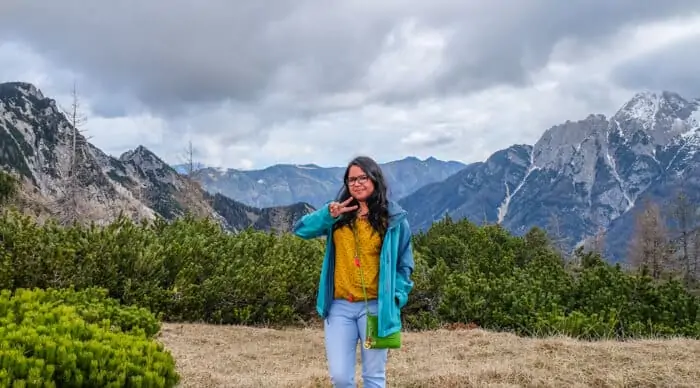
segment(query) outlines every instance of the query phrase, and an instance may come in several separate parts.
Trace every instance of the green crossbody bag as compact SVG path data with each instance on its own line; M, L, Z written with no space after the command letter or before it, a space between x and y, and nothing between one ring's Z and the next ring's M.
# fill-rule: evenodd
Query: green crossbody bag
M360 252L356 229L353 222L352 228L355 242L355 265L359 268L365 303L367 324L366 327L366 339L364 343L364 349L397 349L401 347L401 330L384 337L378 337L378 316L370 313L363 272L360 260Z

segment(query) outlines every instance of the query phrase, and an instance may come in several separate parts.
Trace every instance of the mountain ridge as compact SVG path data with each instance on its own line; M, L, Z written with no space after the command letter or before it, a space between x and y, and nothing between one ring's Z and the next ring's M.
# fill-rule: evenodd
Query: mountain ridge
M422 160L413 156L380 164L393 189L392 196L407 210L414 233L425 229L447 214L454 219L466 218L476 222L498 223L515 234L522 234L534 226L550 230L553 223L562 235L566 249L573 249L604 228L611 261L621 261L630 238L639 204L649 199L667 204L682 188L694 203L700 203L700 99L686 99L671 91L652 92L644 91L635 94L612 115L590 114L579 120L569 120L546 129L534 144L515 144L492 153L486 160L468 164L429 157ZM21 175L27 193L48 207L64 206L74 197L87 204L77 211L86 219L109 220L118 211L135 218L176 218L188 213L213 218L232 231L248 228L288 231L294 221L335 196L340 187L344 167L322 167L315 164L279 164L256 170L241 170L206 167L197 171L195 177L184 177L179 165L170 166L145 146L138 146L115 157L106 154L79 135L77 152L72 154L70 146L71 125L52 99L46 98L33 84L18 82L0 83L0 167ZM70 155L76 155L81 167L75 171L84 186L80 191L69 185ZM216 186L224 178L235 183L235 196ZM269 206L249 205L269 202Z
M486 161L474 163L447 179L422 188L399 201L409 212L409 220L415 231L425 230L433 222L447 215L455 219L463 218L500 224L516 234L522 233L534 226L548 229L554 217L569 241L565 244L567 249L572 249L634 208L650 189L663 192L662 201L669 201L674 194L678 176L694 177L700 175L700 100L686 100L674 92L663 91L659 93L645 92L637 93L609 118L602 114L590 114L582 120L568 121L548 128L533 145L516 145L494 152ZM615 234L629 236L632 220L628 216L607 234L612 242L607 253L618 262L624 254L624 243ZM686 178L686 187L695 203L700 203L700 184Z
M343 183L342 178L346 166L330 167L320 167L316 164L291 164L281 163L254 170L225 169L217 167L209 167L196 170L196 178L209 193L220 193L250 206L264 207L286 205L299 202L305 202L317 207L336 196ZM426 184L444 179L462 169L466 164L455 161L443 161L431 156L421 160L413 155L404 158L380 164L390 189L390 198L397 200Z
M123 213L136 220L160 217L170 220L189 214L213 219L223 227L234 232L248 227L270 230L289 230L293 222L311 209L306 203L271 209L254 208L230 199L218 198L207 193L198 183L181 175L149 149L141 145L116 157L108 155L87 141L79 131L75 133L76 145L73 152L74 127L53 99L46 98L35 85L24 82L7 82L0 85L0 168L17 174L21 179L24 195L30 197L41 211L60 218L66 223L76 220L106 223Z

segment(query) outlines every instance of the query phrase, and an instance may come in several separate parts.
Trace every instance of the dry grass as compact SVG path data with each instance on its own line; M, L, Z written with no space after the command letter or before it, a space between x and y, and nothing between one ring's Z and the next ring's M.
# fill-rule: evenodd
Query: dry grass
M700 386L700 341L681 340L652 340L629 342L583 342L566 338L530 339L475 329L404 334L404 348L391 352L388 368L388 386L395 387L695 387ZM196 324L164 324L160 339L175 357L182 377L181 387L329 387L322 332L317 329L278 330Z

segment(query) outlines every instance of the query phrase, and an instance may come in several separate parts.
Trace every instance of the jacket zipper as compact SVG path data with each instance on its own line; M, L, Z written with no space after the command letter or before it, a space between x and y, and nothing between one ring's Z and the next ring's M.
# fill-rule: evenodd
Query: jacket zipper
M330 238L329 245L328 266L328 270L326 276L325 282L326 286L325 294L324 309L324 315L328 318L330 306L332 302L333 298L333 283L335 260L335 248L332 239L332 230L329 234Z

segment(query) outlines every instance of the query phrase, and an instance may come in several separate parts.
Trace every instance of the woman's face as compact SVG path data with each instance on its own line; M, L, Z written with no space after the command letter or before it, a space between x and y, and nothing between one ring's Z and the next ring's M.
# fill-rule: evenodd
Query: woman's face
M347 184L350 193L357 201L364 201L374 192L374 185L372 181L360 167L354 165L349 168Z

